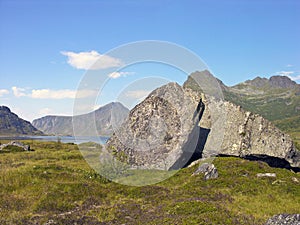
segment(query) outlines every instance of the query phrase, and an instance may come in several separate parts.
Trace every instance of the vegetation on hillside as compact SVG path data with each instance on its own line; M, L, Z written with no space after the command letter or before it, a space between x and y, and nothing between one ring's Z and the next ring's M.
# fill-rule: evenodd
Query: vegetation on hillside
M285 169L271 168L263 162L252 162L237 158L217 158L213 161L219 171L219 178L212 180L204 181L202 176L191 176L196 167L183 169L170 178L158 184L140 187L126 186L108 181L93 170L89 166L84 160L76 145L46 142L36 142L28 141L34 151L28 152L6 152L0 155L0 224L42 224L48 222L60 224L162 224L264 224L267 219L275 214L282 213L299 213L300 203L300 190L299 185L300 175ZM273 172L277 174L277 178L257 178L256 173Z
M283 97L277 96L273 93L269 93L265 95L244 95L226 91L224 93L225 99L243 107L245 110L260 114L265 118L271 121L279 120L292 117L299 115L299 110L294 110L299 106L300 102L300 96L292 95L289 97Z

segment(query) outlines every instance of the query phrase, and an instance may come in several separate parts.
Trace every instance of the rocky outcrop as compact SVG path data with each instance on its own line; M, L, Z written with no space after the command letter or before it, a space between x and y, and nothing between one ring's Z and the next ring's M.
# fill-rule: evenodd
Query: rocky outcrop
M73 122L77 123L76 124L76 135L87 136L95 136L95 135L90 128L96 125L96 129L99 135L106 136L111 135L115 129L119 127L128 115L129 111L127 108L120 103L114 102L106 105L90 113L82 115L71 117L73 116L47 116L34 120L33 123L34 126L42 131L47 134L56 135L74 135L73 130Z
M225 128L226 132L224 134L223 142L221 146L220 154L237 156L246 158L250 156L265 157L263 156L273 157L285 160L293 167L300 167L300 152L296 149L292 140L288 135L282 132L270 122L257 114L254 114L250 112L244 111L241 107L229 102L224 102L224 111L227 111L226 123Z
M43 133L39 130L34 127L29 121L24 120L20 118L7 107L5 106L0 106L0 135L15 135L13 136L20 135L42 135Z
M169 169L177 169L187 165L191 160L218 155L230 155L244 158L251 157L269 157L282 160L292 167L300 167L300 153L296 149L290 137L282 132L261 116L245 111L241 107L229 102L223 101L219 92L220 86L218 87L211 81L200 89L208 93L213 93L214 98L210 95L204 95L199 92L199 87L192 82L200 76L205 77L204 82L211 79L207 70L202 73L194 73L182 87L175 83L170 83L155 90L141 103L131 110L128 118L122 126L109 140L106 147L110 151L117 155L122 152L126 157L122 157L126 162L134 167L142 168Z
M300 223L300 214L278 214L269 219L268 220L265 225L299 225Z
M26 145L20 142L12 141L6 144L1 144L0 146L0 150L2 150L7 147L11 146L15 146L21 148L25 151L30 151L30 146L28 145Z
M204 164L200 164L196 171L191 175L193 176L197 175L201 173L204 174L204 180L213 179L217 178L218 177L218 173L217 168L213 165L215 164L207 163L202 163Z

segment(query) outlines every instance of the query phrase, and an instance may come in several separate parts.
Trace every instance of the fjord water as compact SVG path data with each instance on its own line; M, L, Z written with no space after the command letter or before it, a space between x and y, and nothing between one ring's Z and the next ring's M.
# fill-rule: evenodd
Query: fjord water
M52 141L56 142L60 141L63 143L70 143L79 144L87 142L93 142L101 144L105 144L109 137L103 136L58 136L9 136L5 137L0 137L0 140L31 140L48 141Z

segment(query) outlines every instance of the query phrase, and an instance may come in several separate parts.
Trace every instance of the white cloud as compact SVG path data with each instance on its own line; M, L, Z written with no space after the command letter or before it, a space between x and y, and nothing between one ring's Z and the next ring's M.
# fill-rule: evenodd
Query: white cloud
M9 91L6 89L0 89L0 97L2 97L4 95L9 94Z
M110 68L121 66L123 63L119 59L106 55L102 55L98 53L99 52L92 50L94 51L86 52L81 52L77 53L69 51L70 52L64 51L60 53L68 57L68 63L73 67L77 69L94 70Z
M39 89L35 90L35 89L31 91L30 97L38 99L62 99L69 98L74 99L76 95L76 91L72 90L64 89L66 90L57 90L43 89Z
M92 97L96 97L98 95L98 91L96 90L91 90L87 89L85 90L77 90L76 93L76 98L83 98Z
M298 76L288 76L291 80L296 81L300 81L300 75L296 75Z
M66 99L85 98L98 95L98 92L94 90L77 90L63 89L59 90L43 89L34 89L29 92L30 93L25 93L26 90L24 88L12 87L13 92L16 97L29 97L35 99Z
M285 76L289 76L295 73L293 72L295 71L278 71L280 72L276 72L275 75Z
M116 79L120 77L126 77L128 75L132 75L135 73L133 72L121 72L115 71L117 72L110 73L108 76L113 79Z
M142 90L136 90L132 91L127 91L125 94L126 97L138 99L144 98L149 95L149 93L152 91Z
M291 64L287 64L286 67L293 67L293 65Z
M25 89L24 88L20 88L13 86L12 89L14 96L19 97L26 96L25 92L24 94Z

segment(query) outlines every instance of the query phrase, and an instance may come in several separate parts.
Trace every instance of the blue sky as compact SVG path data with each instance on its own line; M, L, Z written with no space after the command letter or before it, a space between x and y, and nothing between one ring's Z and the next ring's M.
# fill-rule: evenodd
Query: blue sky
M226 85L232 85L258 76L269 77L276 74L289 75L299 82L300 68L300 25L300 0L221 0L189 0L185 1L113 0L66 0L62 1L54 0L0 0L0 105L6 105L25 119L30 120L49 114L71 115L73 111L73 104L76 90L82 78L87 71L87 64L90 59L96 58L112 49L130 42L145 40L158 40L172 42L189 49L198 55L208 66L215 76L222 80ZM114 79L106 89L105 95L98 97L95 107L118 99L114 93L119 93L135 80L141 85L137 80L147 76L160 77L158 82L152 84L152 88L170 80L180 82L184 81L184 74L173 68L158 66L152 71L147 66L141 67L137 66L112 75ZM143 93L136 90L131 90L132 102L137 101L141 98ZM107 63L117 63L112 59L108 59ZM147 69L144 73L142 68Z

